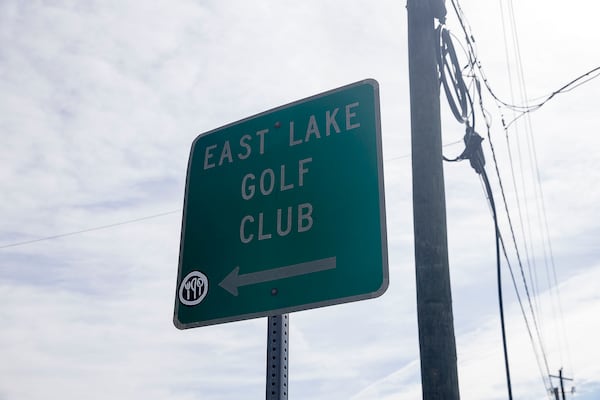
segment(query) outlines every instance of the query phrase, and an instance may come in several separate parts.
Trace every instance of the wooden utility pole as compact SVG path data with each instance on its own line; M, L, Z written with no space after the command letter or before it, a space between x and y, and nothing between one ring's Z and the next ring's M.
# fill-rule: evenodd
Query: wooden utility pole
M573 379L571 378L567 378L563 376L563 368L560 368L558 376L554 375L550 375L550 378L555 378L559 379L560 383L560 388L561 396L562 400L566 400L565 390L564 385L564 381L573 381ZM559 400L558 395L558 388L554 388L555 396L557 400Z
M434 18L442 19L445 15L444 0L408 0L408 36L412 153L414 234L416 274L417 303L423 400L459 400L456 347L453 322L448 257L445 200L442 155L439 82L435 51L439 48L434 31Z
M555 400L560 400L559 395L558 388L553 388L553 392L555 397Z

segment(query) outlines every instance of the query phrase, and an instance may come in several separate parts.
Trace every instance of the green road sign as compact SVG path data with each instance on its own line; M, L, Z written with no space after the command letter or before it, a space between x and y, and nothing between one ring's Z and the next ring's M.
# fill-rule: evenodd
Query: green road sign
M378 83L374 80L365 80L267 111L200 135L193 142L189 159L184 204L174 323L181 329L278 314L376 297L384 293L388 285L388 269Z

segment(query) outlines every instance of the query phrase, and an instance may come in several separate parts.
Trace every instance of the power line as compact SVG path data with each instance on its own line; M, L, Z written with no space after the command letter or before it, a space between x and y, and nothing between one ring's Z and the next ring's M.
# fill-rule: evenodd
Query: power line
M0 249L8 248L26 245L43 241L51 240L84 233L111 228L123 225L135 223L142 221L160 217L180 212L182 211L179 209L166 212L156 214L119 222L111 224L93 227L81 230L48 236L30 240L0 245Z
M538 339L540 344L540 348L547 371L549 372L548 362L546 353L544 349L543 340L538 324L537 318L533 308L531 296L525 275L517 241L511 217L505 192L500 173L495 150L492 141L490 129L491 128L488 124L487 129L488 143L490 147L501 194L508 223L520 271L527 299ZM479 93L480 97L480 105L483 109L483 103L481 99L481 93ZM512 275L512 269L509 263L509 268ZM517 290L517 295L519 295L516 287L515 285L515 290ZM525 314L524 317L526 319Z
M467 125L467 133L465 137L466 150L455 160L464 159L469 159L473 168L483 178L493 214L496 231L496 245L498 273L498 291L505 365L509 398L512 398L512 393L504 319L499 253L500 243L500 232L498 224L498 218L489 180L481 162L474 161L472 158L474 154L482 154L478 157L483 161L483 156L480 145L482 139L474 132L475 118L471 96L466 94L466 84L459 84L461 79L450 76L451 80L454 85L455 96L452 95L450 90L445 90L450 106L458 121ZM496 171L499 181L515 247L523 281L539 341L539 345L543 355L547 371L548 365L543 343L533 308L522 265L505 195L494 149L492 145L490 130L490 122L484 107L480 84L475 72L476 66L480 66L474 47L474 39L467 31L460 8L456 2L452 2L467 39L469 63L471 70L470 76L473 81L479 100L479 104L486 123L490 147L493 155ZM450 79L444 71L450 71L456 74L460 73L453 46L444 42L451 42L450 35L440 33L442 55L449 54L451 62L455 64L453 69L448 67L445 58L443 64L439 57L440 76L443 84ZM532 344L544 386L546 386L533 337L521 301L517 286L515 285L517 296L529 334L532 340ZM465 111L466 105L463 101L461 104L462 112L457 112L459 107L457 100L469 97L473 118L473 127L469 127L469 122L464 116L469 114ZM469 148L474 143L480 148L474 153ZM509 262L508 266L515 284L512 268ZM479 137L478 141L473 142L470 138L474 136ZM441 33L445 28L441 26L437 28ZM489 86L486 81L486 85L489 91ZM444 88L449 85L445 83Z
M547 372L549 372L548 362L546 353L544 349L544 342L532 304L532 300L526 278L524 272L523 266L515 233L504 187L499 168L498 161L492 139L491 132L491 125L486 119L486 126L488 142L491 151L495 169L507 219L509 225L511 236L515 251L528 303L536 333L539 341L539 345ZM479 100L479 106L483 115L485 115L485 109L483 103L483 99L481 91L481 86L475 77L477 93ZM508 266L512 276L519 303L521 303L520 297L511 266L509 262ZM534 342L532 340L532 344L540 372L542 379L545 383ZM486 189L488 192L489 181L486 174L483 178L486 180ZM526 315L523 311L523 315L528 331L529 327ZM502 246L508 261L503 241L502 240ZM497 212L494 205L494 213Z
M512 388L510 370L508 355L506 333L504 315L501 272L500 253L500 232L498 222L498 218L492 191L485 169L482 170L481 177L483 178L486 190L492 210L495 229L496 241L497 274L497 287L498 293L501 324L503 347L506 377L507 381L508 399L513 400L512 392Z
M70 232L42 237L40 238L0 245L0 250L8 248L22 246L36 243L38 242L51 240L99 230L107 229L123 225L135 223L172 214L181 212L181 209L155 214L134 219L122 221L107 225L98 226ZM384 160L384 162L388 162L410 157L411 153L399 156ZM462 140L452 142L442 145L446 147L462 143Z
M500 104L509 109L521 113L507 124L508 127L517 120L527 114L537 110L543 106L557 95L568 92L600 76L600 65L578 76L546 96L542 96L543 101L533 104L527 104L526 96L523 100L524 105L513 104L503 100L497 95L490 85L482 65L476 54L473 37L466 25L466 18L457 0L451 0L452 4L460 23L466 39L470 54L469 57L472 57L473 65L477 67L483 82L491 96ZM522 65L520 57L520 51L517 50L517 62ZM519 47L515 34L512 39L516 47ZM514 19L514 10L512 10L512 2L510 2L511 12L512 19ZM514 32L516 29L513 22L512 27ZM522 76L518 79L523 80Z
M560 296L552 247L548 226L544 195L542 188L541 180L531 119L528 112L526 118L527 137L529 138L532 173L534 180L534 184L538 227L538 231L542 239L542 247L544 258L543 257L551 300L551 307L555 323L560 320L564 326ZM516 21L513 4L513 0L507 0L510 13L512 30L517 62L517 72L520 79L520 84L522 95L522 101L526 103L527 94L522 62L518 38ZM600 67L591 70L579 76L566 84L554 92L541 102L535 105L533 110L538 109L555 96L556 94L568 92L597 77L599 74ZM563 353L561 338L559 338L558 343L560 353L561 365ZM557 307L559 311L559 316L556 312ZM553 273L551 274L550 266ZM566 335L565 331L561 332Z
M578 76L533 105L527 95L514 12L512 1L508 0L508 7L512 41L516 55L517 74L522 106L516 105L512 96L513 85L510 83L511 103L504 101L497 96L488 81L475 49L475 40L466 25L464 15L457 0L451 0L463 30L468 48L467 54L470 70L462 72L471 79L479 90L479 82L476 71L481 78L487 90L495 100L499 109L503 107L517 114L507 124L502 115L502 120L508 147L510 163L523 235L527 264L535 301L538 297L536 292L537 274L535 280L531 273L532 269L529 263L530 257L519 198L508 132L508 128L525 115L527 122L527 153L533 185L539 233L542 239L543 257L552 303L552 309L555 321L560 320L563 338L558 338L562 361L562 339L567 346L567 355L570 359L557 275L550 237L540 174L532 131L530 113L537 110L559 94L569 92L600 76L600 67L594 68ZM549 369L543 338L532 303L520 256L507 202L500 176L490 134L486 111L483 107L481 93L479 93L480 105L488 127L488 137L494 160L507 216L524 286L527 296L546 370ZM502 246L515 287L516 292L540 371L545 387L547 382L543 375L535 343L520 297L503 241ZM451 91L445 90L453 112L459 121L468 124L465 111L456 112L461 97L457 95L452 96ZM502 12L502 21L505 34L505 48L509 78L512 83L506 32L504 12ZM440 76L444 78L444 67L440 64ZM525 165L521 156L521 151L519 146L519 158L521 165ZM530 238L531 238L531 225L527 224ZM527 195L523 199L527 207ZM535 264L535 258L532 247L532 257ZM467 90L472 91L472 83ZM475 119L473 114L473 128L475 125ZM527 187L523 181L523 187L525 191ZM557 306L559 315L555 315ZM517 146L519 141L519 135L517 135ZM446 65L445 70L451 70ZM542 314L538 306L537 311ZM522 181L525 175L521 174Z
M134 219L117 222L112 224L93 227L76 231L42 237L40 238L0 245L0 250L7 248L22 246L32 244L43 241L51 240L80 234L98 230L107 229L123 225L135 223L172 214L181 212L181 209L155 214ZM388 162L410 157L411 153L384 160L384 162ZM459 140L442 145L446 147L461 143L463 141Z
M521 113L519 115L507 123L507 127L509 127L514 123L524 116L534 111L536 111L557 95L571 91L588 82L600 76L600 66L592 69L580 75L571 81L549 95L542 101L536 104L523 106L510 105L503 102L492 94L494 98L508 108Z
M107 229L123 225L135 223L172 214L181 212L181 209L155 214L134 219L117 222L112 224L93 227L81 230L47 236L40 238L0 245L0 250L7 248L22 246L39 242L61 238L104 229ZM399 156L384 160L384 162L388 162L410 157L411 153ZM459 140L442 145L446 147L461 143L463 141Z
M413 154L409 153L403 155L394 157L384 160L384 162L396 161L397 160L410 157ZM463 141L462 140L458 140L456 141L450 142L442 145L442 147L447 147L463 143Z

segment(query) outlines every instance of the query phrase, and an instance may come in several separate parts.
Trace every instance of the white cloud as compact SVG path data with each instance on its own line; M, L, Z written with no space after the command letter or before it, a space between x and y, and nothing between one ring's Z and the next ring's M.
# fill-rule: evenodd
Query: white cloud
M121 222L181 208L190 143L200 133L284 103L368 77L380 82L391 287L381 299L293 314L291 318L291 394L300 398L379 399L420 396L413 255L410 156L410 139L405 8L400 2L335 1L331 2L173 2L111 1L76 3L3 1L0 7L0 166L0 245ZM99 398L250 399L264 396L265 320L250 321L180 332L171 325L181 217L177 213L133 224L0 250L0 352L7 361L0 366L0 398ZM598 281L596 207L600 195L595 133L598 125L596 80L557 98L531 115L552 240L571 347L572 366L582 396L597 392L598 372L593 334L597 329L598 299L593 288ZM450 257L462 398L503 398L503 375L497 321L492 220L481 187L467 163L445 165ZM599 63L593 50L595 5L565 8L553 0L542 8L530 1L515 3L527 79L532 97L546 93ZM484 2L464 2L477 38L479 54L495 89L502 95L508 95L500 21ZM508 277L505 281L516 393L538 399L541 384ZM508 159L498 116L494 115L493 138L504 180L509 178ZM461 139L465 131L449 117L443 96L444 144ZM516 211L512 186L505 182L510 209ZM555 341L548 341L553 368L557 370ZM513 131L509 139L525 146L527 138ZM461 145L443 148L446 155L459 154ZM552 316L545 316L545 329L553 331ZM545 293L539 300L551 311ZM492 157L485 146L491 176ZM545 292L547 284L541 280L538 291ZM506 220L501 223L508 244ZM454 32L459 26L449 17Z

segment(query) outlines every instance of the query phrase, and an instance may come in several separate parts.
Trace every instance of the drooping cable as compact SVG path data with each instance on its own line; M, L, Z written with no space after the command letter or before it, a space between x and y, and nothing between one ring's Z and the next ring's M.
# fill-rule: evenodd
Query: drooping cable
M450 36L443 26L438 27L442 51L438 57L438 63L440 71L440 78L444 86L448 101L453 112L458 121L466 124L465 149L462 154L453 159L443 158L447 161L456 161L468 159L478 174L485 176L484 181L493 210L494 221L496 230L496 243L498 278L498 291L501 319L503 346L509 399L512 399L512 388L510 376L510 370L506 340L506 332L504 318L504 310L502 296L500 260L500 234L496 209L489 181L484 168L485 161L481 147L482 139L473 129L465 117L469 113L465 110L459 113L457 104L462 104L456 101L451 91L446 89L449 81L463 83L454 87L454 92L458 100L469 98L472 116L474 116L472 99L461 77L460 79L452 76L454 74L461 74L454 48L451 44ZM514 279L514 275L511 268L511 274L517 295L530 337L539 368L539 360L531 332ZM473 73L473 84L479 97L479 101L489 133L490 122L483 106L481 94L481 86ZM445 59L445 54L450 54L450 61L454 64L453 68L449 68ZM531 305L529 292L527 291L530 307L535 322L535 314ZM497 174L500 179L495 153L493 153ZM473 66L474 56L469 55L470 61ZM513 240L518 251L513 230ZM506 211L508 215L508 208L504 197ZM527 283L522 272L525 287ZM543 350L543 345L540 341L540 346ZM518 264L522 265L520 259ZM539 338L539 329L537 329ZM452 72L447 74L446 71Z
M531 344L543 384L549 390L544 379L544 375L541 369L541 362L530 323L518 288L516 279L508 255L504 241L498 226L495 202L490 205L495 224L497 237L509 270L510 275ZM469 127L464 140L466 149L461 155L453 159L443 158L447 161L459 161L472 158L471 165L476 171L481 171L482 181L484 180L483 173L485 173L483 152L479 150L482 138L471 129ZM493 195L490 194L491 186L486 173L485 177L484 190L488 199L490 197L493 202ZM501 286L499 289L499 301L501 312L503 315L504 311ZM503 344L506 345L506 336L504 324L504 315L501 316L501 322L503 330ZM505 357L505 364L508 363L507 349L503 346ZM510 386L510 366L507 370L508 381ZM544 355L543 343L540 341L540 350ZM536 329L539 339L539 331L536 325ZM498 256L497 258L497 266L500 262ZM529 303L531 311L531 303ZM501 281L501 274L499 278ZM533 317L535 320L535 313Z
M512 388L506 336L502 289L500 254L500 235L495 204L485 169L485 160L481 145L483 138L475 132L474 128L469 125L467 118L467 89L462 78L462 70L459 65L451 38L444 26L440 24L438 28L440 40L440 49L438 59L438 64L441 80L450 106L455 116L459 122L466 124L466 132L464 137L465 149L459 156L452 160L443 157L447 161L456 161L468 159L473 169L483 177L493 213L496 237L496 249L498 294L503 348L508 395L508 399L512 400ZM449 88L449 80L452 82L457 101L456 102ZM447 60L446 54L450 56L450 64Z
M492 211L495 229L496 241L497 276L497 284L499 308L500 312L501 326L506 377L507 383L508 399L513 400L509 360L508 355L506 333L504 314L503 296L502 289L502 279L500 257L500 233L496 208L493 195L487 174L483 168L481 175L485 186Z
M510 262L506 248L502 235L500 233L500 242L502 250L510 275L517 298L518 302L525 324L528 335L534 354L538 368L539 373L543 383L547 390L550 390L549 386L546 384L546 380L544 375L542 371L540 356L538 352L531 326L529 322L525 308L517 285L517 281ZM540 351L543 351L543 347L540 345Z
M489 83L482 65L476 56L476 52L473 45L474 41L473 35L469 31L465 23L465 17L457 0L450 0L457 16L466 39L467 45L473 57L474 65L478 70L483 82L491 96L500 104L507 108L520 113L517 117L507 123L507 126L509 126L524 115L537 110L543 106L557 95L563 93L570 91L600 76L600 66L594 68L576 77L558 89L552 92L548 95L542 97L543 100L533 104L515 105L501 99L494 91Z
M563 86L562 87L546 96L542 101L532 105L520 106L506 104L496 96L490 88L488 89L494 98L508 108L519 112L521 113L507 123L507 127L509 127L524 116L534 111L536 111L543 106L557 95L568 92L600 76L600 66L592 69L580 75Z
M464 138L465 145L465 149L459 156L454 159L443 158L447 161L452 161L469 160L472 168L482 177L492 212L495 230L497 279L499 309L505 369L508 395L509 400L513 400L512 391L512 387L507 342L504 311L504 307L502 287L502 280L500 256L500 232L496 208L493 195L487 174L485 170L485 160L481 145L483 138L475 132L473 128L467 126Z
M570 91L600 76L600 67L596 67L572 80L547 96L539 97L543 100L532 105L533 100L528 100L527 92L522 93L521 102L525 106L516 106L513 99L510 103L503 101L495 94L485 76L485 72L479 60L477 59L475 47L475 40L467 27L467 23L463 13L457 0L451 0L464 32L472 68L477 70L478 75L481 76L486 88L495 100L499 108L504 107L515 112L520 113L507 124L505 123L505 128L508 125L538 109L558 94L565 93ZM546 272L551 275L554 280L553 284L549 285L552 297L557 297L559 316L555 316L555 320L560 320L562 329L563 338L567 348L567 357L570 358L567 342L559 290L549 233L543 198L543 194L540 186L540 190L536 192L537 200L536 202L537 210L545 230L544 245L544 249ZM512 8L512 1L508 0L511 14L513 33L513 41L518 40L516 37L514 18L514 11ZM534 300L537 301L536 286L537 276L536 279L530 279L534 295ZM533 172L537 179L537 185L541 186L539 175L539 168ZM532 138L529 138L530 153L534 145ZM524 88L524 80L521 74L519 78L521 82L521 87ZM528 263L529 273L531 278L531 268ZM541 342L543 342L540 331L539 337ZM525 248L527 254L528 247L526 242ZM527 255L527 263L531 259ZM548 256L550 259L550 265L548 265ZM534 166L537 168L537 159ZM555 312L555 308L553 303L553 312ZM531 260L535 263L535 257ZM561 350L561 360L562 358L562 348ZM551 265L551 274L549 273L550 269ZM538 307L538 312L541 312Z
M533 308L532 299L525 275L523 266L510 213L502 179L500 173L496 154L491 135L491 126L486 123L488 142L492 155L496 174L498 181L506 215L518 263L521 276L533 322L539 342L540 350L541 350L547 374L549 374L549 370L548 361L543 340L536 315ZM477 92L479 99L479 105L483 114L484 108L481 87L478 81L476 81ZM545 378L543 379L545 386L546 384Z

